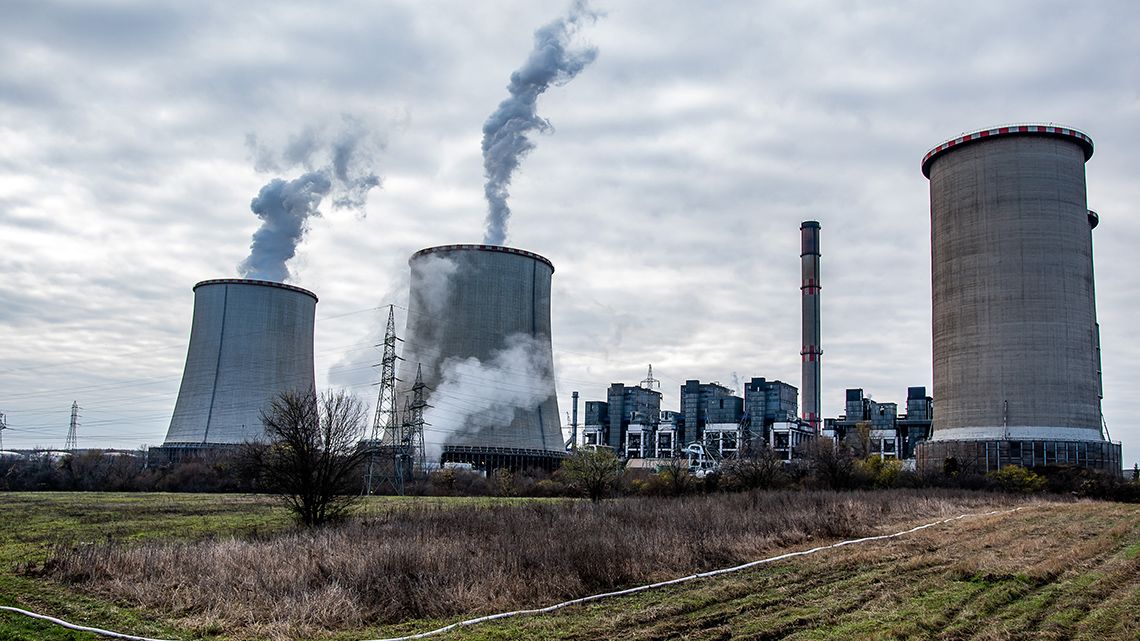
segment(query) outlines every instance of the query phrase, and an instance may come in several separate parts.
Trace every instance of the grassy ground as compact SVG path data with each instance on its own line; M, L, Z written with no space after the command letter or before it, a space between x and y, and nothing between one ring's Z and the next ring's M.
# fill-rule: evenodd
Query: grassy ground
M171 537L199 538L220 533L249 534L279 530L288 524L287 513L267 498L217 495L40 493L0 493L0 604L50 614L76 623L113 626L141 635L175 638L178 632L168 626L156 625L136 612L102 600L85 597L56 583L19 576L14 570L20 564L42 561L57 544L76 544L112 539L136 540ZM9 614L0 614L0 640L32 640L95 639L101 637L64 631L60 628Z
M1135 612L1140 611L1140 506L1100 503L1037 503L1013 514L966 519L898 539L825 552L737 574L564 610L552 615L506 620L463 630L439 639L930 639L1140 639ZM88 596L55 582L21 576L14 570L19 563L42 562L56 543L92 543L107 539L191 539L230 534L245 536L277 533L288 525L287 515L267 498L211 495L0 494L0 603L44 612L80 623L161 638L223 638L221 629L199 628L192 633L166 618ZM7 614L0 614L0 639L88 640L98 637L74 633ZM324 639L364 639L424 630L452 619L411 621L397 625L328 634ZM391 512L394 499L373 499L364 508L371 513Z
M831 641L854 639L1090 639L1140 639L1140 506L1098 503L1035 505L1012 514L966 519L893 540L834 550L727 577L642 594L544 616L491 623L440 639L717 639L783 639Z
M22 576L16 568L29 563L42 563L57 545L82 545L110 540L141 541L152 539L192 540L231 535L248 537L278 533L292 526L287 512L273 498L262 496L142 493L72 493L38 492L34 493L0 493L0 604L52 615L75 623L157 638L189 638L183 630L129 607L122 607L109 600L89 597L59 583ZM0 641L73 641L104 638L93 635L73 632L12 614L0 612ZM395 504L412 504L411 498L369 497L360 508L363 515L389 509ZM427 500L445 505L462 499L436 498ZM208 629L197 632L195 638L214 638ZM511 499L472 499L477 502L502 503Z

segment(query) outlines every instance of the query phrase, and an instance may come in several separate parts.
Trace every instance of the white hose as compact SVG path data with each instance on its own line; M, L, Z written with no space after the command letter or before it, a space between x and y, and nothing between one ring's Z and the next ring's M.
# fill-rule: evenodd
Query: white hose
M971 516L986 516L1015 512L1023 508L1018 507L1009 510L993 511L980 514L964 514L929 523L896 533L842 541L838 543L780 555L750 562L741 565L694 574L674 579L627 589L583 597L541 608L500 613L461 621L433 630L412 635L370 641L407 641L433 636L459 628L499 619L525 615L547 613L570 606L611 597L632 594L657 588L739 571L760 565L854 544L899 537L932 527ZM60 619L12 607L0 606L0 610L8 611L49 622L66 628L129 641L170 641L124 634L92 627L79 626Z
M4 606L0 606L0 610L13 612L33 618L50 622L59 626L73 630L91 633L112 638L123 639L131 641L168 641L124 634L92 627L82 626L70 623L61 619L40 614L13 607Z

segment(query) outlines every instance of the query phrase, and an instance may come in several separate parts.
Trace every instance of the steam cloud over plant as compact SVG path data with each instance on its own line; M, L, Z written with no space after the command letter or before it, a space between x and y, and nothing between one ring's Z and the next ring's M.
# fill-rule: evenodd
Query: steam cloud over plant
M485 192L489 207L486 223L484 243L501 245L505 242L510 211L507 202L512 174L519 166L522 159L535 145L528 136L531 131L547 132L552 129L551 122L537 115L536 106L538 97L552 85L565 85L597 57L595 46L574 50L567 49L571 39L584 21L595 21L599 15L587 7L584 0L578 0L572 6L567 16L556 20L535 31L535 45L525 64L511 75L508 89L510 96L502 101L484 124L482 148L486 181Z
M518 409L533 409L545 401L553 386L550 380L553 375L542 342L528 335L519 333L507 337L504 347L496 352L485 362L473 357L445 359L441 367L441 381L432 395L433 406L425 412L425 421L434 426L424 434L428 461L438 461L444 445L459 436L463 442L470 442L484 430L510 426Z
M363 211L369 191L382 183L371 167L374 156L372 137L360 122L346 117L341 132L327 140L320 130L308 129L289 142L279 160L252 136L247 140L255 156L255 167L261 171L282 171L299 165L308 171L291 180L276 178L264 185L251 203L251 209L262 221L261 227L254 233L250 248L250 254L237 268L242 277L283 282L292 276L286 264L295 254L298 245L307 232L309 218L320 215L319 206L326 197L332 197L333 208Z

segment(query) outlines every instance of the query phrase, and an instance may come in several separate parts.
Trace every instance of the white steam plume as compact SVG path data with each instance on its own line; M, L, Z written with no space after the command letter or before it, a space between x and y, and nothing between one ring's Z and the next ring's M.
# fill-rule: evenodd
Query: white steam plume
M507 337L504 348L495 352L486 363L474 357L463 359L449 358L442 364L440 383L430 396L432 407L425 411L425 421L433 426L424 431L427 461L439 461L444 445L457 437L462 437L463 442L472 442L482 431L509 427L517 410L530 411L545 402L553 386L551 380L553 375L542 342L520 332Z
M599 15L587 7L585 0L576 0L567 15L540 28L534 33L535 45L525 64L510 75L509 97L502 101L484 124L482 148L486 181L485 192L489 207L483 243L501 245L505 243L510 212L507 202L512 174L519 166L522 158L536 146L527 135L532 131L546 132L552 129L550 122L537 115L536 105L538 97L552 85L560 86L567 83L596 58L597 50L594 46L569 51L570 40L584 21L595 21Z
M369 190L380 185L380 179L372 170L374 154L369 143L372 137L358 120L344 117L342 130L327 140L319 130L308 129L292 139L281 154L280 162L251 135L246 139L255 157L255 167L260 171L280 171L296 166L303 166L307 171L293 180L274 179L262 187L251 203L251 209L262 221L261 227L254 233L250 248L250 255L237 267L241 277L282 282L292 277L286 263L295 256L297 247L307 231L309 218L320 215L319 207L324 198L331 195L333 207L339 209L353 209L363 213Z

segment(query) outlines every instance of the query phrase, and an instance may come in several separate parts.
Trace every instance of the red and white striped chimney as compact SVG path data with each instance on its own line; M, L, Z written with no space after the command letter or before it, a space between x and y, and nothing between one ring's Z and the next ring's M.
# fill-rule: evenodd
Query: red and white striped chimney
M805 221L801 224L802 318L802 376L801 383L803 391L801 415L819 435L822 421L820 395L821 379L821 361L822 351L820 345L821 324L820 303L820 223L816 221Z

